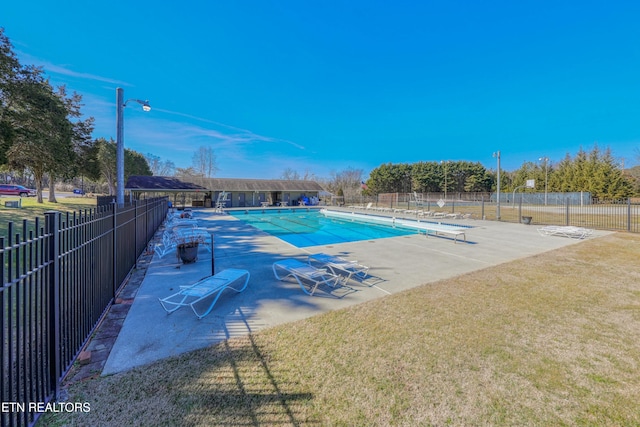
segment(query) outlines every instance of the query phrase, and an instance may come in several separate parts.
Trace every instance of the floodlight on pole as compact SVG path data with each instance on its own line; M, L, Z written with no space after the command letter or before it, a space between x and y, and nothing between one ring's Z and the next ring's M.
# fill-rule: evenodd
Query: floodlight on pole
M117 196L116 200L118 207L122 207L124 204L124 141L123 128L123 118L124 109L129 101L134 101L142 106L143 111L147 112L151 110L151 107L148 101L144 101L137 99L130 99L124 102L124 92L122 88L116 88L116 102L117 106L116 125L117 129L116 136L116 154Z

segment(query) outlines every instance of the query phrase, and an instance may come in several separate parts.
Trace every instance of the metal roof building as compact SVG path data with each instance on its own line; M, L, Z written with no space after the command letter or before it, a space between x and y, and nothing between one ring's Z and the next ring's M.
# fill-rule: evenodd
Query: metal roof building
M130 176L124 189L134 193L174 193L174 198L180 193L185 200L187 193L192 200L192 206L246 207L276 205L297 205L303 201L307 204L317 204L319 195L324 190L316 181L302 180L239 179L233 178L193 178L193 179L157 176Z

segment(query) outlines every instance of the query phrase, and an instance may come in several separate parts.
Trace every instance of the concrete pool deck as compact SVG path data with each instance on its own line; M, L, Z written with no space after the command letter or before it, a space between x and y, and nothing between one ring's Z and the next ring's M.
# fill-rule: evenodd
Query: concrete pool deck
M251 275L246 291L239 294L229 290L222 295L209 315L199 321L190 309L183 308L168 316L157 299L170 295L181 285L188 285L211 274L211 253L201 248L197 263L182 265L172 252L161 259L156 255L150 264L102 371L103 375L114 374L182 353L206 347L226 339L241 336L274 326L391 295L414 287L581 242L574 239L540 236L536 226L479 220L459 220L461 224L474 226L467 231L467 241L454 243L452 238L416 235L302 248L298 248L254 228L229 215L217 214L211 210L197 210L195 216L201 225L214 233L215 272L230 268L247 269ZM272 270L273 261L294 257L306 262L307 255L319 252L343 256L371 267L370 274L378 278L375 285L370 287L351 282L348 288L320 288L314 296L305 295L294 280L277 281ZM591 238L608 234L597 230Z

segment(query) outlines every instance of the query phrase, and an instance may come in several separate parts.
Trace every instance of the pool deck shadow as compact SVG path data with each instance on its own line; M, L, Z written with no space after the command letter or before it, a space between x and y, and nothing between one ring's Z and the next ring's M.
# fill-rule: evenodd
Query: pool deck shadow
M111 344L107 344L108 356L92 367L95 375L101 366L101 375L110 375L214 344L230 338L242 336L267 328L373 300L419 286L580 242L574 239L540 236L535 226L478 220L465 220L460 222L472 226L466 234L473 243L454 242L450 239L416 235L298 248L254 228L229 215L217 214L209 210L195 210L199 225L213 231L215 238L213 256L201 248L198 261L189 265L180 264L174 255L168 254L161 258L147 253L148 260L144 264L144 272L136 290L129 293L126 309L111 307L119 317L114 321L118 337L111 332ZM325 289L312 296L306 295L295 280L277 281L272 270L273 262L287 258L296 258L306 262L308 255L319 252L347 257L369 266L371 275L379 279L373 285L348 282L348 293L338 298L321 295L327 291L333 293L336 289ZM225 291L209 315L199 321L191 310L184 308L168 315L157 300L174 293L179 286L188 285L211 274L212 268L217 272L227 268L247 269L251 275L247 289L241 293ZM610 233L598 230L592 238ZM101 327L95 336L100 337Z

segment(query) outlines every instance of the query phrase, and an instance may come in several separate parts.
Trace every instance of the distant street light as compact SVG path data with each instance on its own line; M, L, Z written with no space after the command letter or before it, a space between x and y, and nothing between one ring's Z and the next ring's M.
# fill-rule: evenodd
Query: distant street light
M497 190L496 215L496 219L499 220L501 219L500 210L500 168L501 170L500 163L500 151L498 151L493 153L493 157L498 159L497 160Z
M548 197L548 166L549 158L547 157L542 157L538 160L544 162L545 174L545 192L544 203L545 207L547 205Z
M123 112L128 102L133 101L139 103L142 107L143 111L147 112L151 110L151 108L148 102L137 99L131 99L124 101L123 88L116 88L116 100L117 108L116 125L117 129L116 138L117 145L116 150L117 184L117 197L116 201L119 208L124 205L124 142L123 130Z

